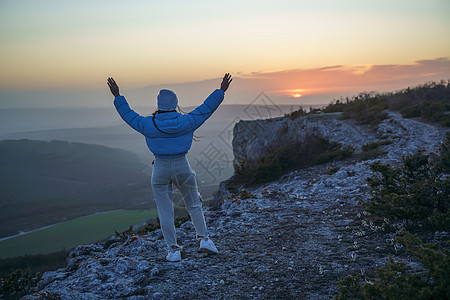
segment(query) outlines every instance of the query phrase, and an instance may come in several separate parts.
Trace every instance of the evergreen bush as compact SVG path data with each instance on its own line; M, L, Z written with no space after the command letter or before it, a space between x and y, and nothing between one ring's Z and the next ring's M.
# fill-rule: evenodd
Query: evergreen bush
M385 216L397 220L406 219L417 222L422 222L428 227L438 229L448 229L450 225L450 178L443 173L442 161L434 154L424 154L422 150L414 154L403 157L403 166L398 168L376 162L370 168L378 174L367 180L372 189L371 193L373 198L368 201L367 206L367 210L372 213Z
M41 273L36 273L32 272L28 269L23 271L19 269L11 273L0 278L0 299L20 299L21 297L34 292L37 290L37 285L42 277Z
M340 300L343 299L450 299L450 261L448 257L448 249L440 250L437 243L424 243L415 235L403 229L402 236L396 237L396 240L406 246L406 252L417 259L427 270L425 273L412 271L410 266L402 262L396 262L390 257L386 268L375 268L376 278L363 278L358 274L354 276L350 275L346 277L338 282L338 288L340 292L335 298Z
M368 180L372 190L373 199L366 203L367 210L379 217L387 217L397 220L405 220L420 223L423 227L410 227L414 230L426 231L439 229L447 231L450 225L449 203L450 195L449 158L450 133L441 147L440 155L432 154L426 154L422 151L403 157L403 165L397 168L385 164L375 163L370 166L377 174ZM335 299L450 299L450 261L448 257L450 241L440 241L432 243L424 243L417 234L411 233L403 228L401 235L395 238L396 242L406 247L406 252L412 259L419 262L422 270L413 271L410 266L402 262L395 262L391 257L386 267L382 268L375 268L376 278L364 278L360 275L348 275L337 283L339 292Z
M405 118L420 117L426 120L438 123L443 126L450 127L450 81L440 81L427 83L411 88L407 88L396 92L380 93L371 92L369 93L361 93L356 96L343 98L336 100L321 110L326 113L339 112L343 112L343 118L353 118L360 124L368 124L375 128L380 122L389 116L385 111L387 109L400 112Z

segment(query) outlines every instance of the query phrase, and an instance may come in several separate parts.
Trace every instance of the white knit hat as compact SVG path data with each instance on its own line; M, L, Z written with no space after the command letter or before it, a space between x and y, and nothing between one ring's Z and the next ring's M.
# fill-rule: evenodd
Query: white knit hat
M177 106L178 104L178 100L176 95L173 91L165 89L161 89L157 98L157 105L159 110L163 111L167 111L174 110Z

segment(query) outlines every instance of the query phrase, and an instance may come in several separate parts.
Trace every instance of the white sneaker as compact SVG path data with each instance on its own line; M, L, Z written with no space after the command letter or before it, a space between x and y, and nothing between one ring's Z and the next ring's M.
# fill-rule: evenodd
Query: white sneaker
M212 241L208 238L202 238L200 242L200 247L199 251L202 252L204 252L210 254L216 254L218 253L218 249L217 249Z
M177 248L179 249L173 249L169 250L168 255L167 253L166 260L169 261L174 262L182 260L181 259L181 248Z

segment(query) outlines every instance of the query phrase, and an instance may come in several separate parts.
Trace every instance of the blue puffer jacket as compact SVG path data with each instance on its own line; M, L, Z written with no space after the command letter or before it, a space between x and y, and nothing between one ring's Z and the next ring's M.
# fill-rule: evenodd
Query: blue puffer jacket
M134 129L145 136L148 147L155 157L162 158L173 158L185 155L191 147L193 138L194 131L202 125L212 114L218 107L224 99L224 93L220 88L210 94L204 103L189 113L184 115L177 112L172 112L157 114L155 116L155 122L160 131L155 127L151 116L145 117L141 116L130 108L124 96L115 97L114 104L119 114L124 121Z

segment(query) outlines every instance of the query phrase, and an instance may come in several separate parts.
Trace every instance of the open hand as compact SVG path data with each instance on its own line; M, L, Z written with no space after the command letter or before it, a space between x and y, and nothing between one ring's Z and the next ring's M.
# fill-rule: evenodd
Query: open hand
M221 85L221 88L225 93L228 88L232 80L231 77L232 76L228 73L226 73L223 78Z
M110 90L114 97L116 97L120 95L119 92L119 88L116 83L114 79L111 77L110 76L107 80L107 83L110 89Z

